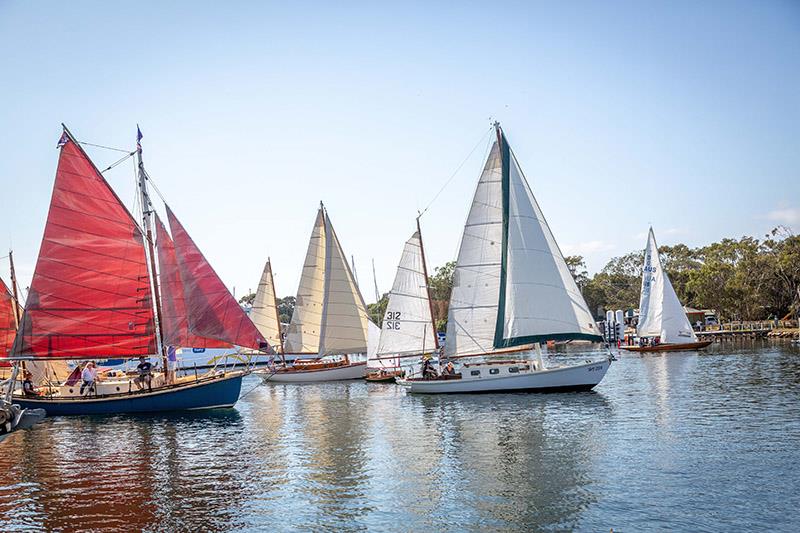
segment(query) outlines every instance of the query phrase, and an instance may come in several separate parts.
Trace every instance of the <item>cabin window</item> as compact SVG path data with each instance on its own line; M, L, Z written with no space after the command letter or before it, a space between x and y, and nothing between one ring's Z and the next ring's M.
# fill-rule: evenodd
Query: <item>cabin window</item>
M499 369L494 368L489 370L489 373L493 375L495 374L499 374Z
M479 376L481 372L479 371L481 370L472 370L471 373L472 376Z
M510 372L508 373L519 373L519 368L517 367L509 367L508 371Z

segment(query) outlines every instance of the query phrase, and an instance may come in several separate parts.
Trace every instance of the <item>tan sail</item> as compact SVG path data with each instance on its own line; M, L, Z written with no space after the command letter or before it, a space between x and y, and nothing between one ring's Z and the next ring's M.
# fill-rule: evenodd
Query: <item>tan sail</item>
M313 228L297 294L296 305L288 331L285 345L286 353L312 353L321 355L363 353L367 351L368 317L365 305L341 246L324 208L320 206Z
M277 349L282 345L279 317L276 301L275 291L270 261L268 260L265 265L253 303L251 311L250 317L254 324L270 345Z

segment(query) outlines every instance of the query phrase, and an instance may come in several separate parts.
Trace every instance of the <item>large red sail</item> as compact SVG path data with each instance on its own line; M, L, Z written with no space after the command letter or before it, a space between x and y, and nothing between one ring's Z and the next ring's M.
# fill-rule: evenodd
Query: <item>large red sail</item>
M44 234L20 329L11 352L13 358L85 359L104 357L130 357L155 353L156 345L150 282L145 255L143 235L131 215L81 148L70 138L63 136L54 188Z
M247 316L167 205L167 214L174 241L177 260L184 287L186 314L189 322L189 328L192 334L224 341L235 345L264 350L269 349L267 342Z
M0 358L6 358L9 354L11 348L13 344L17 328L15 309L16 304L11 293L1 278L0 281ZM8 366L7 362L0 361L0 366Z
M186 310L184 291L184 286L181 278L173 241L159 217L155 215L157 245L162 308L161 319L163 341L165 345L179 347L206 348L222 348L231 347L231 344L214 339L204 338L190 333Z

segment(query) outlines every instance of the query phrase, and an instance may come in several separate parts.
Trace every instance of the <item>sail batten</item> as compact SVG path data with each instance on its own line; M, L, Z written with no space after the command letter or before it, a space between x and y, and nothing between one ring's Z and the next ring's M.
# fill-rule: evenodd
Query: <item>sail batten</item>
M144 248L144 238L138 225L106 181L80 147L70 137L61 146L56 177L44 234L25 309L11 354L12 358L65 359L149 355L156 350L154 318L150 280Z
M190 334L197 336L213 339L231 344L254 349L268 349L268 344L231 294L169 207L166 208L173 239L180 277L183 284L186 314Z

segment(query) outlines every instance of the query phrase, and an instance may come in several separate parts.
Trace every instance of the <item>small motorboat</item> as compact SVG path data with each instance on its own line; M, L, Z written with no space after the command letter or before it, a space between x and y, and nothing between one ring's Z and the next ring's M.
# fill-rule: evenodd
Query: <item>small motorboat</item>
M710 341L701 341L689 343L668 343L645 346L620 346L621 349L633 352L661 352L684 351L698 350L703 349L711 345L713 341L709 340Z

